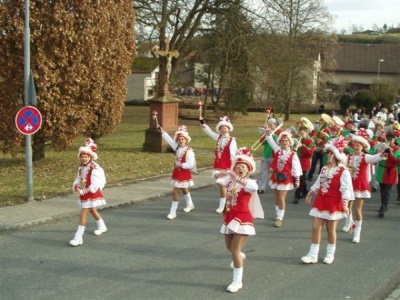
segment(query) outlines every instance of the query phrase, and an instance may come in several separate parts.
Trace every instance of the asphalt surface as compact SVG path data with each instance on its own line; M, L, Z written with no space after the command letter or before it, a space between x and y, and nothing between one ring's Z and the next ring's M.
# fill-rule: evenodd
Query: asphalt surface
M165 219L170 207L172 189L169 176L157 177L135 182L129 182L107 187L104 191L108 203L106 208L100 211L109 231L101 236L94 236L95 222L89 217L83 245L75 248L69 246L68 241L72 239L78 223L79 209L76 204L77 196L73 195L19 205L0 208L0 243L1 247L0 282L0 299L226 299L236 297L247 299L400 299L400 217L400 206L396 204L396 192L393 188L389 210L384 218L378 218L379 193L374 193L372 199L367 201L364 208L364 219L360 245L352 243L350 234L338 231L337 251L332 265L326 265L322 263L326 247L326 234L323 234L318 265L303 265L299 258L308 253L311 233L311 219L308 215L309 207L302 201L296 205L292 203L293 192L289 193L284 223L281 228L273 227L274 208L272 191L260 196L266 216L264 220L256 220L255 225L257 235L249 238L244 250L247 255L244 266L243 289L234 295L225 291L232 278L232 271L229 267L231 256L225 249L223 235L219 233L223 217L214 212L218 204L218 190L210 176L211 170L204 169L194 176L195 187L191 192L196 209L189 213L183 213L184 199L180 201L177 219L171 220Z

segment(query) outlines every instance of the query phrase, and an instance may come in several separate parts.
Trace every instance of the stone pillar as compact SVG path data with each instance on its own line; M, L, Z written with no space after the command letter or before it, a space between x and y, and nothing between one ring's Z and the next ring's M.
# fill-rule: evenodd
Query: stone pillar
M150 107L149 115L150 125L145 134L145 142L143 146L143 151L153 152L157 152L159 153L168 151L169 146L163 139L160 132L157 129L157 124L153 117L153 112L157 112L158 124L162 127L164 131L168 132L172 138L178 127L178 123L179 101L172 96L169 90L169 81L172 65L172 58L176 58L179 57L179 52L175 50L170 50L169 45L170 41L167 37L161 45L164 50L160 50L157 48L153 49L153 54L160 59L159 71L157 83L157 95L155 98L148 100Z
M160 132L157 129L156 121L153 118L153 112L156 111L159 125L167 132L168 132L172 138L178 128L179 101L175 99L168 99L168 101L163 101L163 99L159 99L155 98L147 101L150 103L149 118L149 127L145 133L145 142L143 146L143 150L148 152L152 152L163 153L168 152L169 146L163 139Z

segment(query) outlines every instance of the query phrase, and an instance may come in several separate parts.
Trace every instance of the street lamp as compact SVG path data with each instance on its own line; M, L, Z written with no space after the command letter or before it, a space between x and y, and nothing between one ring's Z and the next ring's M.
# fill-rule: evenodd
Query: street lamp
M380 65L383 61L384 63L384 59L379 59L378 64L378 84L379 86L380 78Z

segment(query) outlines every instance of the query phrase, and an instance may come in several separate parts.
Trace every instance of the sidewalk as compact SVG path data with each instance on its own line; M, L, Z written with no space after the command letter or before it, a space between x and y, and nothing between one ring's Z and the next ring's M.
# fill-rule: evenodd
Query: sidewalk
M42 201L34 201L19 205L2 207L0 209L0 232L18 229L56 220L71 216L79 215L80 210L77 204L78 196L71 192L70 195L55 198ZM107 185L103 192L107 203L102 209L117 207L164 196L172 194L172 190L170 174L167 175L154 177L128 182L119 183L114 185ZM194 175L194 180L195 186L191 189L197 189L209 186L215 184L214 180L211 177L211 169L206 168L198 171L198 174Z
M20 205L10 206L0 208L0 232L25 228L30 226L53 221L68 217L78 216L80 211L77 204L78 196L71 193L70 195L42 201L35 201ZM127 182L105 187L104 192L107 204L103 209L111 208L165 196L170 195L172 190L170 175L167 175L154 177L130 182ZM216 184L211 177L211 169L206 168L200 170L194 177L195 186L191 189L198 189L210 186ZM384 300L400 300L400 285ZM259 170L259 161L257 161L257 170ZM256 173L252 178L258 178Z

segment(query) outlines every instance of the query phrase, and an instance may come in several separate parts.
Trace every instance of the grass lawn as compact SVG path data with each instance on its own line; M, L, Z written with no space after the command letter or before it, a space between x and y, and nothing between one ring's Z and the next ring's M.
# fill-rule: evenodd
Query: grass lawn
M171 174L173 166L173 153L155 153L143 152L142 148L145 141L145 131L149 126L149 106L126 106L124 112L121 123L114 133L101 139L97 142L99 158L98 163L105 169L108 185L159 175ZM55 196L73 192L71 187L79 166L78 149L84 142L85 136L76 141L71 149L61 152L56 152L50 148L46 149L45 159L33 163L33 176L34 196L36 200L44 200ZM25 152L21 152L14 156L0 154L0 171L2 179L0 183L0 206L11 205L25 202L26 196ZM189 133L192 139L191 145L195 151L198 168L209 167L213 165L215 141L204 134L197 120L179 120L179 124L188 126ZM240 116L233 121L234 129L231 135L237 138L238 147L244 146L251 147L260 136L257 127L262 126L265 119L265 113L250 113L246 116ZM285 123L283 128L287 129L300 119L301 115L292 115L291 120ZM313 123L320 115L306 115ZM218 121L211 121L207 124L214 130ZM252 155L259 157L262 151L262 146Z

